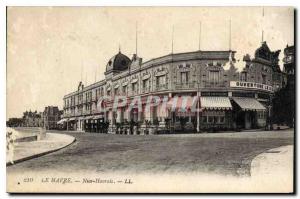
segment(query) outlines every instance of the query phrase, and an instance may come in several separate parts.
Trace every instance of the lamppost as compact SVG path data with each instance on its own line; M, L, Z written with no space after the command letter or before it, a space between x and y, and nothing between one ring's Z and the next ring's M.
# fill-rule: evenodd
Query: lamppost
M200 106L200 88L199 84L200 84L198 80L197 82L197 96L198 100L197 98L198 102L197 100L198 108L196 109L197 111L197 133L200 133L200 109L201 111Z
M269 113L268 111L269 121L269 130L273 130L272 117L272 109L273 95L270 95L268 109Z

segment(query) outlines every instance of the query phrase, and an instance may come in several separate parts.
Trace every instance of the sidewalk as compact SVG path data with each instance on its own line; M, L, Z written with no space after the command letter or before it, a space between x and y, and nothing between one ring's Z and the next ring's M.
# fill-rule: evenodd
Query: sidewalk
M25 142L15 143L13 157L13 163L15 164L19 162L20 162L41 156L49 153L54 152L65 147L66 147L74 142L75 142L75 138L71 136L63 134L49 133L47 133L45 138L41 140L29 142ZM6 164L7 166L12 165L9 158L10 155L7 151L6 156Z
M259 182L265 186L267 186L263 188L271 187L275 187L278 192L284 191L285 192L293 192L293 159L294 161L293 154L293 145L289 145L282 147L271 149L257 156L252 160L251 165L251 179L257 182Z

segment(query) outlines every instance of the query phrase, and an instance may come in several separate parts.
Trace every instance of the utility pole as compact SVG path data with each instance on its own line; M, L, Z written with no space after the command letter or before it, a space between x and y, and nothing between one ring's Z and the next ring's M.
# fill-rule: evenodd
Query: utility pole
M199 25L199 43L198 50L201 51L201 30L202 26L201 28L202 24L200 20Z
M138 32L138 25L136 21L136 47L135 45L136 49L136 56L138 52L138 35L137 30Z
M231 19L230 17L229 24L229 51L231 51Z
M174 24L172 27L172 49L171 54L173 54L174 42Z
M264 6L262 9L262 29L261 42L262 44L264 41L264 28L263 30L264 26Z

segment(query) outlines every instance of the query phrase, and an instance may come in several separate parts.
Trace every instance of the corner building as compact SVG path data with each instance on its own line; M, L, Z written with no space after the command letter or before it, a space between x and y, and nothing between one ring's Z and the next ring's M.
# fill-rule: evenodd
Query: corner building
M106 66L105 79L85 87L81 82L75 91L64 96L64 113L62 121L68 130L74 130L92 132L104 132L105 123L109 133L132 134L154 134L161 131L168 132L199 132L215 130L266 128L271 122L272 109L271 102L274 91L282 87L283 75L278 64L278 56L281 51L271 51L264 41L256 51L253 59L248 54L244 56L245 67L240 71L235 67L235 51L200 51L172 54L149 60L145 62L135 54L130 58L119 52L109 60ZM189 111L182 113L177 109L170 109L160 112L158 107L153 107L149 111L133 110L128 111L128 105L120 107L115 112L107 102L105 113L96 108L98 100L104 95L113 97L117 95L126 96L129 101L136 96L141 96L143 110L145 105L144 100L151 94L162 98L167 97L170 104L175 96L179 100L185 96L197 97L197 112ZM127 124L132 121L138 123L136 128L130 129ZM189 110L189 102L186 109Z

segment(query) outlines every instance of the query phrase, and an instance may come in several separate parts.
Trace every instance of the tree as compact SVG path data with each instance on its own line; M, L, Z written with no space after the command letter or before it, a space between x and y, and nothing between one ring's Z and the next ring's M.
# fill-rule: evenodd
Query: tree
M283 124L283 123L288 125L288 126L292 127L294 126L295 106L295 92L293 84L287 84L287 86L275 92L275 94L272 102L273 106L273 121L274 123Z

